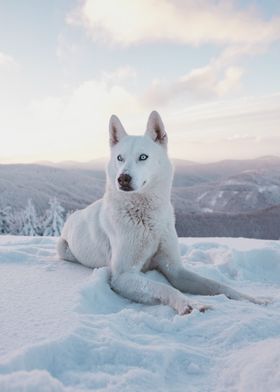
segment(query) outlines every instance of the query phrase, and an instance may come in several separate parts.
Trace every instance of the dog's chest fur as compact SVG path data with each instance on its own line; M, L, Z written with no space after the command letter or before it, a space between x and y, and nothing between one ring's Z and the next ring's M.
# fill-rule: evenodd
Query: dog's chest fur
M152 235L158 233L159 235L159 227L162 227L162 221L159 222L159 216L163 216L162 211L160 211L163 207L158 199L154 197L149 197L146 195L136 194L138 195L129 195L129 197L119 197L116 199L112 200L108 206L107 212L110 217L112 225L116 225L119 227L124 227L129 234L130 229L134 233L145 233L145 235Z
M156 221L155 216L156 212L154 207L152 201L147 198L142 197L131 201L125 201L122 206L120 210L120 214L125 222L131 225L151 231L155 230Z

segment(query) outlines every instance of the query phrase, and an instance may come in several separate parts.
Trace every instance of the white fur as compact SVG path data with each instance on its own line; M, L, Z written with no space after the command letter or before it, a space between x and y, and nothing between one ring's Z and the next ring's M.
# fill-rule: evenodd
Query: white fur
M180 257L173 210L170 201L170 196L173 173L173 169L167 154L167 135L158 112L152 112L149 118L145 136L128 136L119 119L113 115L110 121L110 134L111 156L107 169L107 182L104 197L86 208L72 214L67 220L58 243L58 252L61 258L72 261L77 261L90 268L109 266L111 271L111 286L115 291L132 300L149 304L160 303L171 305L179 314L189 313L194 306L203 312L208 306L193 303L183 292L208 295L223 294L233 299L246 299L256 303L261 302L211 280L203 278L186 270L183 266ZM174 287L148 279L144 273L150 269L156 269L163 273ZM121 190L118 178L125 174L131 177L131 191ZM142 161L138 160L142 153L149 157Z

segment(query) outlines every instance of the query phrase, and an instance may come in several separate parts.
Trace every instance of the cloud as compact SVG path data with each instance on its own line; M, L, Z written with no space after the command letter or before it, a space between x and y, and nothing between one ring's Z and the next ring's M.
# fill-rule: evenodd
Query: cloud
M0 106L0 128L5 130L5 137L0 144L0 157L6 157L6 161L13 156L18 156L25 161L46 159L55 160L71 159L82 160L87 160L106 155L108 151L108 125L111 114L115 113L126 120L125 124L133 124L133 120L143 115L143 109L135 96L118 81L114 81L106 75L99 79L86 80L63 96L50 96L32 101L17 113L13 108L13 116L5 116ZM115 74L121 79L130 74L131 70L126 69L122 71L118 69Z
M61 32L58 36L57 41L56 51L56 55L59 61L62 62L63 60L68 61L69 61L69 57L77 56L79 50L78 45L72 42L69 42Z
M247 71L238 63L246 57L254 56L262 53L266 50L266 46L260 47L256 44L252 45L243 44L245 45L232 45L223 49L220 54L210 60L208 64L202 67L196 68L174 80L169 82L157 79L153 81L151 85L147 90L143 98L150 104L155 105L167 104L174 99L190 98L192 100L205 100L221 98L240 92L242 85L242 77Z
M72 25L82 25L93 40L107 42L122 45L129 45L147 42L167 41L185 44L200 45L205 43L226 44L251 44L266 44L280 38L280 17L276 16L267 21L254 8L238 9L234 1L224 1L210 0L206 2L202 0L187 0L183 1L161 0L85 0L67 16L67 22Z
M18 64L14 59L13 57L2 52L0 52L0 65L1 69L2 67L6 69L16 69L18 68Z
M144 132L148 114L154 107L144 107L141 98L124 85L105 78L99 80L95 79L87 80L63 96L52 96L34 101L23 110L10 116L4 116L0 109L0 128L6 131L0 146L0 156L14 162L13 156L22 161L32 161L46 159L58 161L66 159L81 160L85 161L98 157L108 155L108 121L112 113L117 113L129 133L140 134ZM184 100L181 106L172 101L166 106L157 106L166 125L170 141L169 148L171 156L200 161L279 154L280 93L268 96L258 97L246 97L222 102L218 101L188 106Z
M261 96L246 96L229 100L224 100L222 103L220 100L208 103L191 105L183 110L179 110L176 114L177 119L181 125L177 124L176 129L182 129L183 123L186 124L185 130L189 125L192 129L194 125L198 128L205 129L213 128L214 130L218 123L235 126L234 119L242 124L243 120L256 120L259 129L259 117L263 118L264 123L268 121L268 128L271 122L275 123L274 127L275 133L278 128L277 124L280 120L280 93ZM249 127L244 124L244 128L248 127L246 133L248 133L249 129L253 132L254 130L252 126ZM204 126L200 126L202 122ZM241 133L239 129L238 133Z
M197 46L209 43L222 46L222 52L207 64L192 70L174 80L153 79L142 98L143 104L156 106L167 104L173 100L181 101L186 99L203 100L220 98L241 92L242 84L242 78L246 71L239 63L244 56L253 56L264 52L274 40L280 40L280 15L269 19L262 16L256 8L250 7L239 8L236 1L210 0L206 2L201 0L118 0L83 0L73 11L68 14L66 20L71 25L82 26L94 41L100 41L104 44L126 46L146 43L161 42L169 42Z
M222 142L227 142L230 146L230 142L237 141L247 145L249 155L255 149L250 150L250 140L259 141L265 138L271 140L279 137L280 107L280 93L266 96L252 97L249 96L235 99L199 104L189 106L185 105L185 109L169 109L170 116L167 124L169 128L173 130L174 141L178 138L180 145L180 139L183 138L192 142L196 142L209 144L210 141L217 145ZM279 149L279 144L271 148Z
M224 139L224 141L233 142L247 141L249 140L254 142L260 139L256 136L251 136L246 133L243 134L235 133L231 135L230 135Z
M164 105L175 99L189 98L197 100L218 98L223 97L238 90L241 84L241 80L244 70L239 66L227 64L228 59L223 53L218 58L212 59L208 65L194 69L188 73L171 82L167 82L158 80L153 81L152 85L146 92L143 99L153 105ZM232 57L230 59L232 62Z
M185 108L178 108L178 104L171 107L171 103L162 113L164 117L170 142L170 155L197 161L215 161L221 159L243 159L266 155L279 155L280 138L279 134L280 112L280 93L264 96L249 96L221 101L220 100L201 104L189 105L184 104Z
M104 71L103 71L102 75L103 79L107 81L109 83L114 83L116 84L123 83L130 80L134 80L137 76L137 71L132 67L128 65L127 65L120 67L115 70L110 72Z

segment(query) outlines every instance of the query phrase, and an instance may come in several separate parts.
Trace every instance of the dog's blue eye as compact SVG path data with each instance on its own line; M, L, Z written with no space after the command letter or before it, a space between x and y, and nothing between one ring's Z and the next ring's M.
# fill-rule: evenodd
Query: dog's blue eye
M120 155L118 155L117 158L118 161L122 162L124 160L122 156Z
M139 157L139 160L142 161L146 160L148 157L149 156L145 154L141 154Z

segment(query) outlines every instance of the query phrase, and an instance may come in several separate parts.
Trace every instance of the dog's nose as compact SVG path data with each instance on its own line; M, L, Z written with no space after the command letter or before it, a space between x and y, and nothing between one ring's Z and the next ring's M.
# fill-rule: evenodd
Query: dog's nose
M129 186L132 179L132 177L128 174L121 174L118 179L118 184L119 182L120 186L125 187Z

